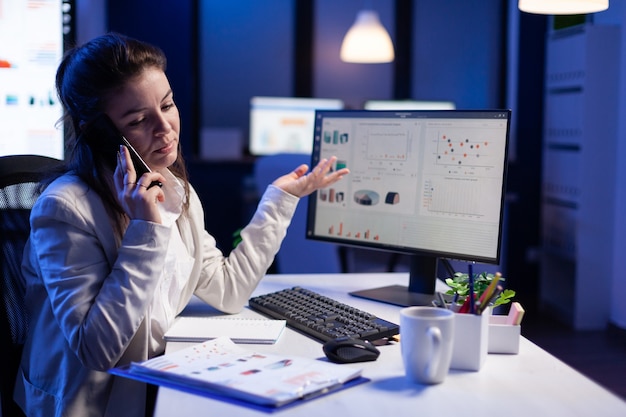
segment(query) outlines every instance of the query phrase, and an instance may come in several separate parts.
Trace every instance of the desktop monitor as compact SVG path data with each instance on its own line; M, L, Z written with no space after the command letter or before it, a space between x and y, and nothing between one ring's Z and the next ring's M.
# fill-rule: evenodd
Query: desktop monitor
M313 134L314 116L317 109L344 109L344 101L337 99L289 97L252 97L250 103L250 128L249 149L251 154L257 156L281 153L295 153L311 155L312 147L311 138Z
M456 107L454 103L449 101L431 101L409 100L369 100L364 103L364 109L367 110L454 110Z
M510 110L449 110L393 111L344 110L316 112L311 166L315 166L322 158L337 157L335 169L349 167L350 174L328 188L319 190L308 198L306 238L344 245L410 254L409 286L394 286L358 291L354 295L399 305L429 305L434 298L438 261L452 259L498 264L500 260L505 184L510 118Z

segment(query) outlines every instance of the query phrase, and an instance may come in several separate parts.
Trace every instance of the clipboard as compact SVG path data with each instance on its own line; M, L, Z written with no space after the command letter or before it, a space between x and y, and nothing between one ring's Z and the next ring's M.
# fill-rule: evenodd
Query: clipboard
M143 376L130 372L128 365L124 367L116 368L109 370L111 374L165 387L208 398L229 403L235 405L269 413L280 411L292 408L311 400L362 384L370 381L370 379L360 376L330 390L298 399L291 402L279 405L269 404L264 405L247 401L234 397L172 381L165 378L152 377L147 375Z
M370 381L360 375L362 370L313 359L255 352L240 347L227 338L222 337L142 362L112 369L108 373L174 389L268 412L292 406Z

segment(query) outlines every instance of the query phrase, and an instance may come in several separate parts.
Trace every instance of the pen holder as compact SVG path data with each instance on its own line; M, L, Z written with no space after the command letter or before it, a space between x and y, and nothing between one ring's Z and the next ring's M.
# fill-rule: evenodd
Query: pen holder
M502 315L492 315L489 319L488 344L488 353L513 354L519 354L519 347L521 330L521 326L508 324L508 316Z
M455 313L455 327L454 346L450 368L458 370L479 371L487 358L488 348L490 308L488 308L480 315Z

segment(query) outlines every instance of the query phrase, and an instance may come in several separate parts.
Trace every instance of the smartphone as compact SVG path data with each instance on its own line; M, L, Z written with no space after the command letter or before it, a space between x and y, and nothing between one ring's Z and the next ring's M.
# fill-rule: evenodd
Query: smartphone
M94 152L103 152L105 155L105 160L111 169L115 169L120 145L125 145L129 151L136 172L137 180L144 174L151 171L139 154L125 137L119 131L111 120L105 113L101 113L100 115L86 125L82 134ZM153 181L147 188L155 186L162 186L161 181Z

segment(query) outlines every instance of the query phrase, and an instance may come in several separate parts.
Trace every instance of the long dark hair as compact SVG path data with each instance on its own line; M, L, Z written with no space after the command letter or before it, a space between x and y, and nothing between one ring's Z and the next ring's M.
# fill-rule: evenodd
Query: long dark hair
M112 183L112 172L105 162L102 154L94 150L81 136L81 127L93 120L103 112L106 98L126 82L135 77L148 68L155 67L165 72L167 63L166 57L161 49L153 45L116 33L109 33L68 51L59 66L56 75L56 91L65 111L59 123L63 123L68 133L68 156L64 172L72 172L79 176L88 186L99 194L118 225L123 217L124 211L115 198ZM170 169L184 184L186 197L184 210L188 207L189 186L187 173L179 142L178 157Z

